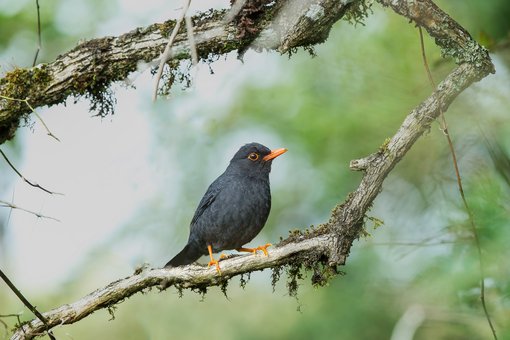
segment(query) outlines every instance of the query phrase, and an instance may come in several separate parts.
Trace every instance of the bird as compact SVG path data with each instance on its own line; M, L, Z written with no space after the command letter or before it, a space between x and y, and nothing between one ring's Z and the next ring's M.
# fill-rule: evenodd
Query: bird
M188 241L185 247L166 264L165 269L190 264L197 260L203 255L209 255L210 259L208 266L214 265L218 273L221 274L219 261L214 258L213 254L226 250L234 250L255 253L260 250L268 257L267 248L272 245L270 243L254 248L245 248L244 245L254 239L264 226L270 213L271 201L269 178L272 162L275 158L288 151L285 147L272 150L261 144L253 142L244 145L234 155L225 171L211 183L198 205L190 224L190 231ZM224 257L223 253L220 258Z

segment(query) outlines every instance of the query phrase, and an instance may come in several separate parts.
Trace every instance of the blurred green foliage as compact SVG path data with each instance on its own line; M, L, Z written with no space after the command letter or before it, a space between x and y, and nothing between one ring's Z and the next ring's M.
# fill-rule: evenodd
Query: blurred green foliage
M312 58L307 52L278 57L278 77L270 82L259 82L265 70L264 63L259 66L259 76L248 77L227 106L194 105L184 120L173 114L193 93L181 93L158 107L153 118L155 138L161 146L152 155L180 174L171 180L173 201L166 190L140 208L140 212L114 240L105 240L104 247L92 254L84 270L57 293L39 292L30 296L42 311L72 301L105 283L93 277L100 257L112 247L126 247L142 235L149 238L150 250L170 257L185 241L188 222L197 201L210 181L221 171L225 164L213 151L242 135L251 136L267 135L291 150L283 180L273 181L274 193L273 211L263 237L273 241L293 228L324 222L332 208L357 186L361 175L348 171L348 161L371 154L396 130L407 113L431 92L423 66L417 29L390 11L375 5L364 26L354 27L344 22L337 23L327 42L315 49L317 56ZM168 338L257 339L389 339L399 319L413 306L422 307L426 316L416 331L415 339L486 339L491 337L479 301L479 269L470 226L459 197L446 141L436 124L431 131L421 139L389 177L370 214L385 221L378 230L366 229L373 235L355 243L344 274L333 279L328 287L317 289L311 287L308 278L301 283L297 301L287 295L284 276L273 294L268 273L256 273L244 291L232 280L226 299L218 289L213 289L204 297L187 291L180 300L175 290L138 295L119 305L111 322L107 311L101 311L73 326L57 328L56 334L63 339L68 332L75 339L164 339ZM457 99L446 115L458 155L466 193L479 231L485 268L488 306L501 339L510 338L509 187L500 173L510 169L496 169L486 146L486 137L506 151L510 148L508 116L508 83L476 84ZM510 4L507 0L491 1L437 1L476 38L483 35L497 42L507 38L510 30ZM14 13L0 9L0 45L3 71L11 66L30 66L36 43L34 2L28 2ZM42 61L49 61L73 46L80 40L97 34L92 26L71 34L54 22L64 1L41 2L43 39ZM426 37L426 49L435 79L439 81L455 65L450 61L441 61L438 48ZM95 23L115 15L115 5L95 0L90 8ZM24 310L8 290L2 289L0 293L0 315ZM498 72L508 73L509 64L497 63ZM15 319L1 318L12 328ZM399 246L397 242L415 242L409 246ZM441 244L427 246L429 238ZM170 149L180 162L167 155ZM171 218L174 229L166 227Z

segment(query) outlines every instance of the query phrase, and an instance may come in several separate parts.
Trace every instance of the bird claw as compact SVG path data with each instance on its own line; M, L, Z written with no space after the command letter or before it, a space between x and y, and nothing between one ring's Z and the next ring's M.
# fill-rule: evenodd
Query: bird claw
M265 256L269 256L267 249L269 247L273 245L270 243L265 244L265 245L254 248L240 248L236 249L237 251L244 252L252 252L250 253L256 254L259 250L263 252Z
M219 265L219 261L218 261L214 259L212 259L208 264L208 268L213 265L215 265L216 269L216 270L220 276L221 274L221 270Z
M260 247L255 248L255 253L259 250L261 250L263 252L265 256L269 256L267 249L269 247L273 245L270 243L268 243L262 246L258 246Z

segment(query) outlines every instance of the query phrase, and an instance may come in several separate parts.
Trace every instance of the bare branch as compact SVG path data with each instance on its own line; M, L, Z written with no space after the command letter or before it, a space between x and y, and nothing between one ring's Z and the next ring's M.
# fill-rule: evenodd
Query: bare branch
M56 140L60 142L60 139L55 136L49 129L47 125L46 125L44 121L32 106L27 99L23 99L13 98L1 95L0 94L0 98L7 100L15 101L25 103L32 112L40 120L48 135Z
M36 0L37 20L37 28L38 40L38 44L34 58L32 67L33 66L35 66L37 61L38 56L41 49L42 44L41 41L41 28L40 11L39 0Z
M34 183L25 178L14 166L10 161L3 151L0 148L0 153L8 164L17 175L25 182L31 186L38 188L50 194L60 195L64 195L61 193L59 193L48 190L36 183Z
M1 200L0 201L0 207L4 207L12 209L16 209L22 211L35 215L38 218L42 218L49 219L53 220L57 222L61 222L60 220L53 217L44 215L18 206L13 203Z
M171 48L173 44L178 32L181 25L182 21L186 15L186 14L192 0L184 0L182 13L177 20L169 38L166 46L164 51L161 56L157 73L153 95L153 101L157 100L157 95L160 81L163 71L166 62L170 59L171 55Z
M192 17L186 16L185 18L187 33L189 44L192 63L193 66L196 66L198 63L198 55L195 42L193 24L191 18Z
M49 329L47 321L44 317L36 308L36 307L31 304L19 290L6 275L1 269L0 271L0 277L7 285L20 300L37 318L41 321L45 328L50 339L55 340L55 338L52 333Z

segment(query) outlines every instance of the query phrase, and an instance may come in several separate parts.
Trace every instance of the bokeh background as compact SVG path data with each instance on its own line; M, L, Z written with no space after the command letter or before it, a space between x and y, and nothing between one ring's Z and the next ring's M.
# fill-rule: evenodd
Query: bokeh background
M373 153L398 127L407 113L432 91L422 61L417 27L376 3L362 26L340 21L334 27L327 42L315 48L315 58L303 50L291 56L249 51L241 63L234 52L209 65L200 64L190 89L176 83L170 97L150 102L154 80L147 69L114 86L117 102L115 115L104 118L93 117L85 98L37 111L61 143L50 138L38 120L18 130L16 139L0 146L26 177L63 195L49 195L24 184L4 162L0 161L0 199L60 220L41 219L20 210L0 209L0 267L42 312L75 300L107 283L128 275L145 262L154 267L164 265L187 241L189 220L208 184L223 171L234 152L244 143L258 141L271 148L287 147L289 152L274 162L272 174L273 209L266 227L252 244L275 242L292 230L327 221L331 209L359 184L360 174L349 171L348 161ZM284 274L273 290L269 271L254 273L245 289L239 288L239 279L231 280L227 299L219 289L213 288L204 296L186 290L181 298L174 288L137 295L117 306L114 321L105 309L74 325L58 327L55 332L59 339L166 339L170 338L251 339L488 339L491 335L479 302L479 270L473 236L459 195L446 139L436 123L390 174L369 215L385 222L379 227L367 220L368 235L355 242L343 275L333 278L327 287L313 288L308 273L300 283L297 298L289 295ZM510 338L510 202L510 126L508 122L510 102L510 1L440 0L436 3L465 27L475 38L490 49L497 72L466 90L453 104L446 115L456 149L465 190L479 230L485 267L488 307L501 339ZM132 29L178 16L179 2L41 0L42 46L38 62L50 62L85 39L125 33ZM0 73L31 65L37 45L35 0L3 0L0 4ZM435 80L439 81L455 66L451 60L443 60L433 42L425 36L426 50ZM22 312L23 321L33 317L4 284L0 282L0 315ZM191 11L228 6L228 1L194 2ZM0 318L0 338L7 336L17 320L13 317Z

